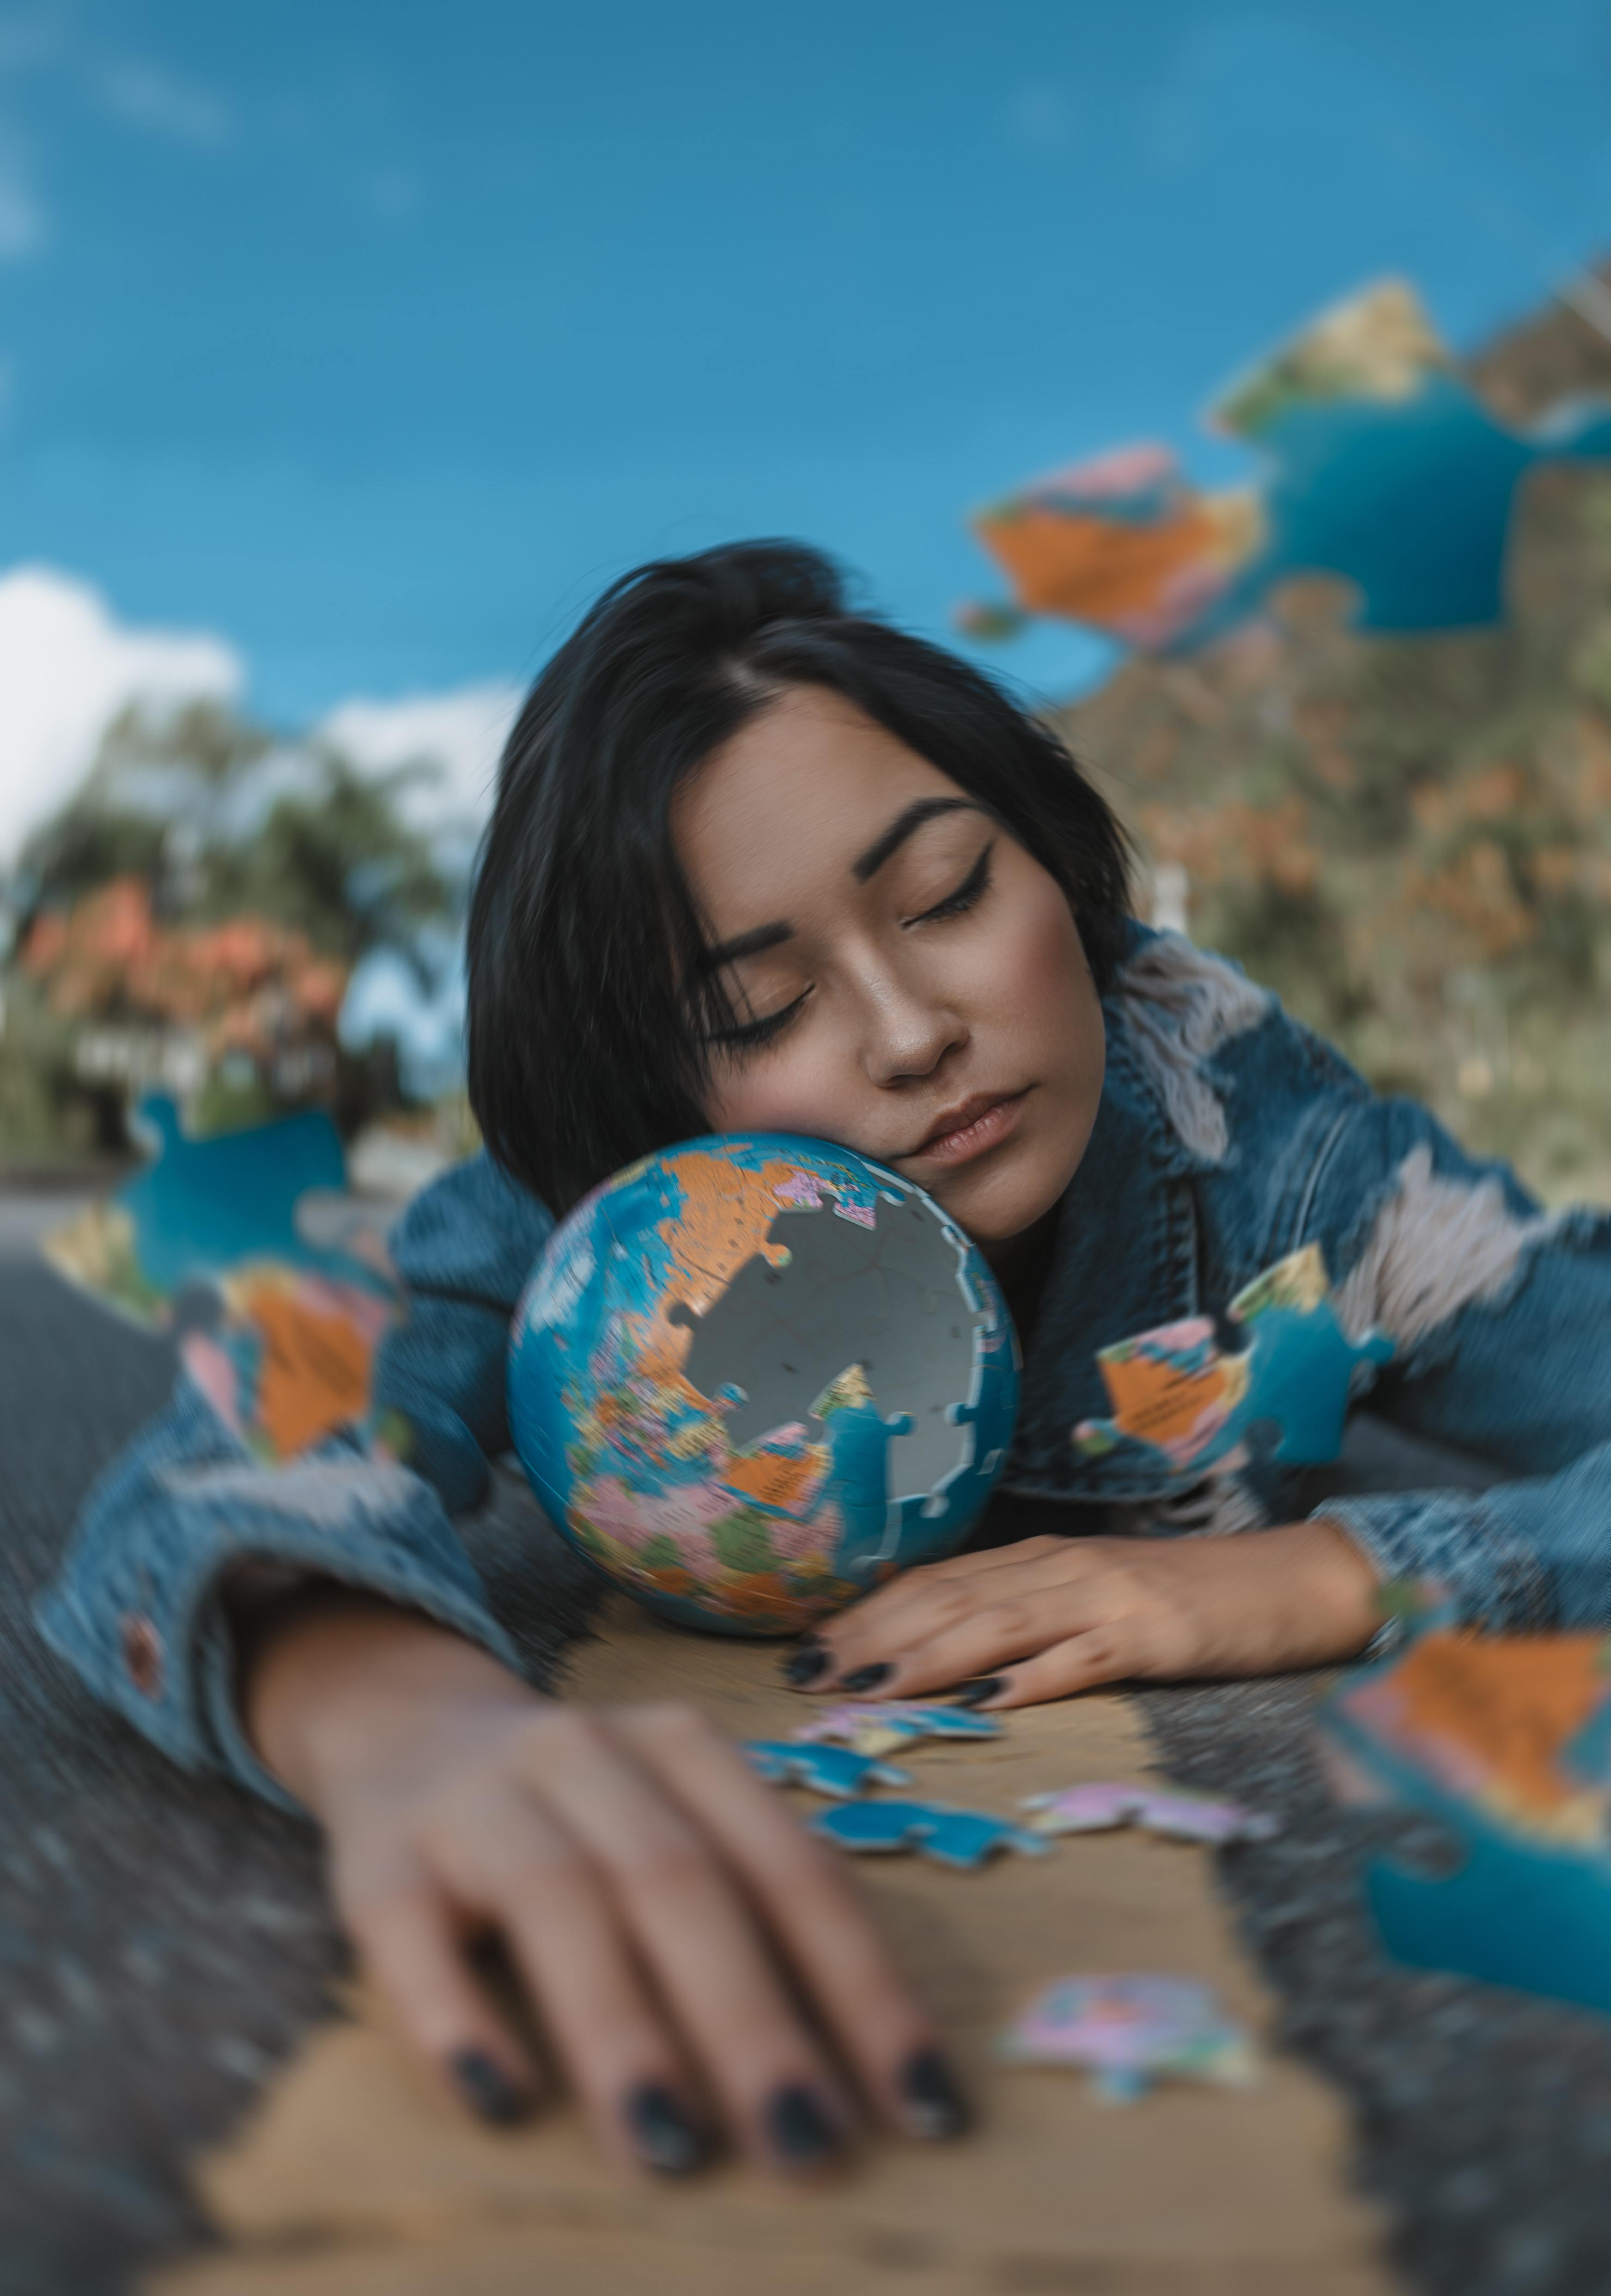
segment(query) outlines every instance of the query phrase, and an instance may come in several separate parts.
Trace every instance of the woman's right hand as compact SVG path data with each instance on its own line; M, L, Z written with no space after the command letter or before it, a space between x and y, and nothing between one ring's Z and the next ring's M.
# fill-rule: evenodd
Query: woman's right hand
M266 1764L325 1825L336 1907L365 1966L389 1994L407 2032L475 2111L495 2122L522 2119L538 2099L538 2068L473 1972L465 1949L489 1935L500 1939L604 2146L620 2159L671 2172L697 2167L721 2124L744 2151L789 2172L820 2171L843 2150L856 2109L831 2055L792 1997L801 1996L879 2116L920 2137L959 2134L967 2114L928 2022L897 1974L843 1874L697 1709L679 1704L591 1709L544 1699L479 1648L415 1614L334 1589L292 1611L252 1652L244 1688L247 1726Z

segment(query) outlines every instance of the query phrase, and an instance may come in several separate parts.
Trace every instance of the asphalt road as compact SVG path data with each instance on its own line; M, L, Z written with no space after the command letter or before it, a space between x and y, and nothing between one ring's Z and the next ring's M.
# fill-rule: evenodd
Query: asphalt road
M141 2267L204 2236L185 2193L185 2157L222 2136L324 2004L342 1957L323 1906L312 1833L215 1779L185 1777L91 1702L37 1641L28 1615L91 1478L167 1392L173 1366L166 1346L116 1324L70 1294L32 1255L40 1219L63 1210L0 1196L0 2296L104 2296L132 2288ZM1286 2040L1341 2085L1356 2107L1360 2181L1390 2212L1406 2285L1447 2296L1606 2296L1611 2274L1611 2021L1550 2004L1388 1967L1368 1934L1358 1890L1360 1855L1381 1824L1335 1812L1312 1767L1307 1741L1308 1685L1282 1682L1144 1693L1144 1707L1173 1775L1281 1813L1286 1828L1274 1842L1224 1852L1220 1871L1248 1939L1285 2001ZM538 1667L585 1618L588 1582L557 1551L545 1562L542 1606L530 1595L530 1541L546 1534L509 1485L470 1534L497 1604Z

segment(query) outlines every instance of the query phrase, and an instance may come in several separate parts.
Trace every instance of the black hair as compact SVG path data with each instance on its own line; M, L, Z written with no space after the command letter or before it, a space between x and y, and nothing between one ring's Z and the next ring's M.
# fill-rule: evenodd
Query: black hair
M960 658L851 607L842 573L818 551L787 541L756 541L649 563L612 585L538 676L507 741L468 923L470 1101L495 1160L558 1213L625 1163L709 1128L702 1111L706 1034L722 1021L722 988L700 964L707 939L672 849L671 800L681 781L783 690L801 685L834 690L979 800L1059 883L1069 898L1098 990L1112 974L1128 900L1126 847L1113 815L1050 730Z

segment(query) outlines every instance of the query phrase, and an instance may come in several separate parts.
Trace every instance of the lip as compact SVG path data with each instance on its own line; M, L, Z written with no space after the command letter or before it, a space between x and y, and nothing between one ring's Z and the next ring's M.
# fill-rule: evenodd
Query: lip
M1015 1128L1028 1093L1028 1087L1013 1094L978 1093L942 1113L930 1135L906 1160L941 1163L951 1167L969 1161L1005 1141Z

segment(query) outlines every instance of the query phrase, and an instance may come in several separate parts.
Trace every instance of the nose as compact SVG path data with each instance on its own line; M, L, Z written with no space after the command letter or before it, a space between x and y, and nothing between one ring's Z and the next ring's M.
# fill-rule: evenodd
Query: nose
M967 1030L963 1018L947 1000L893 967L881 967L863 979L862 989L865 1014L864 1065L872 1082L889 1088L931 1078L950 1054L966 1043Z

